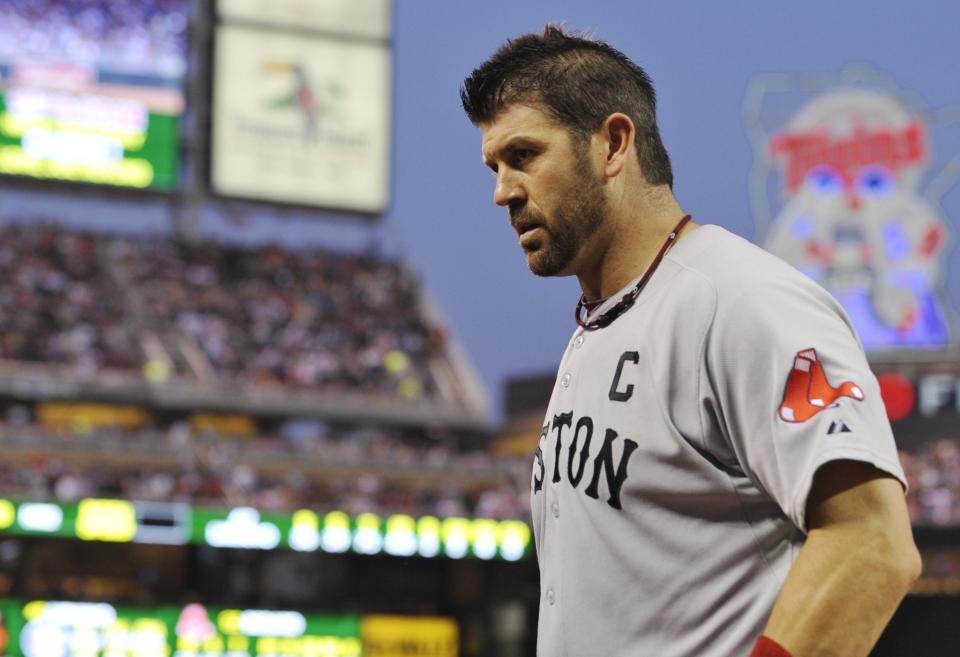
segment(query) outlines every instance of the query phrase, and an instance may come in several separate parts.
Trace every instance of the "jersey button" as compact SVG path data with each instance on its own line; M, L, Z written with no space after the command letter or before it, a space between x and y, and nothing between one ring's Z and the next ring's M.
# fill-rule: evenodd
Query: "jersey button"
M562 376L561 381L561 385L565 388L569 387L572 376L569 371Z
M555 604L555 595L553 590L549 589L546 594L546 598L549 605L551 605L551 606Z
M551 506L551 511L554 517L557 518L559 517L559 506L557 502L553 502Z
M585 340L585 338L583 334L579 334L576 338L574 342L575 348L580 348L583 344Z

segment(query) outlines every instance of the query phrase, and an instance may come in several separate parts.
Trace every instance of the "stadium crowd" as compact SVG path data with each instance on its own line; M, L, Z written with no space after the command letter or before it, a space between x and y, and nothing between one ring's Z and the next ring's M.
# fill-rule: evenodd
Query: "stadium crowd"
M914 524L932 526L960 525L960 437L950 439L944 439L928 442L920 448L908 451L900 450L900 456L910 487L907 496L908 507Z
M19 499L70 502L89 497L165 502L181 502L208 508L229 508L246 505L268 512L292 512L305 507L320 512L343 511L353 515L370 512L386 517L393 514L407 514L415 516L459 517L530 520L525 501L508 485L477 491L467 491L459 488L453 480L435 489L429 490L385 482L373 471L350 481L318 482L295 472L281 478L261 478L247 465L235 465L225 477L211 470L151 471L145 469L79 468L56 459L38 458L29 467L0 465L0 494Z
M94 239L90 236L45 228L8 226L0 231L0 358L20 361L66 363L82 374L91 374L103 368L134 369L139 368L139 357L125 325L125 309L120 289L100 264Z
M0 226L0 359L62 365L82 375L116 368L139 376L147 362L140 338L146 331L168 338L165 344L178 377L256 386L275 385L312 389L340 390L412 399L437 393L428 361L442 352L442 332L430 326L419 311L417 283L398 263L372 255L315 250L295 252L269 247L239 249L213 243L185 244L168 239L107 237L36 226ZM176 357L186 350L192 358Z
M18 60L34 62L69 63L95 68L101 65L123 69L133 67L141 71L155 71L168 75L180 75L186 67L188 5L186 0L139 0L135 2L116 2L108 0L4 0L0 5L0 58L9 62Z
M122 264L124 275L140 297L153 324L172 323L200 348L214 370L228 380L310 387L341 388L369 393L400 389L403 394L417 394L432 383L426 368L432 336L417 312L416 287L396 263L365 255L318 251L295 253L268 246L253 250L238 250L210 243L192 246L161 239L114 242L111 251Z
M483 517L501 519L528 518L526 491L530 465L527 459L497 458L477 449L456 449L448 439L425 438L414 432L368 427L344 428L328 434L305 430L302 422L289 423L273 435L241 438L193 428L181 420L162 429L153 425L139 429L102 428L87 431L57 430L9 419L0 425L0 444L8 455L0 469L0 495L71 502L84 497L111 497L144 501L179 502L212 507L252 506L267 511L293 511L300 508L364 513Z

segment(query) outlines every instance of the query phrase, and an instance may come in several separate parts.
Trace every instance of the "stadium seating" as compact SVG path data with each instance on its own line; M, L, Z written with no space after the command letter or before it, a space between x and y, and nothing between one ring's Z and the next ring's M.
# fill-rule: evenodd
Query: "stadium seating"
M927 442L918 448L900 451L900 459L906 473L910 488L907 495L908 506L914 526L957 526L960 522L960 444L955 437Z
M64 366L78 375L114 370L182 377L193 381L340 391L406 399L435 396L438 390L431 373L431 359L442 358L443 334L419 313L416 283L397 262L370 255L315 251L296 253L269 247L245 250L210 243L182 244L169 239L108 237L38 226L8 225L0 229L0 359Z

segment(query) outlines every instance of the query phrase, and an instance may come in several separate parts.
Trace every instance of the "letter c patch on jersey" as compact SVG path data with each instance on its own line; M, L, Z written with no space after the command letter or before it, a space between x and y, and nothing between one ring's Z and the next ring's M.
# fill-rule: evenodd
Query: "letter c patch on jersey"
M863 389L852 381L845 381L837 387L830 386L814 348L797 351L792 369L789 374L786 384L782 402L779 409L779 416L782 420L793 423L804 422L826 408L834 406L841 397L849 397L859 401L864 399Z

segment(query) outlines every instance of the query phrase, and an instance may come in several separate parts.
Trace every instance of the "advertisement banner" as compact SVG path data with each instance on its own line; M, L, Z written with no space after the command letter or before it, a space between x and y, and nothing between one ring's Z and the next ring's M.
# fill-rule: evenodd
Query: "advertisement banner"
M457 657L459 653L459 630L456 622L451 619L430 617L421 618L397 616L365 616L361 628L366 657Z
M453 619L437 617L372 616L319 614L288 610L248 609L209 607L198 603L150 608L125 607L93 602L0 599L0 653L8 657L106 657L122 655L142 657L456 657L459 653L459 627Z
M222 24L216 31L214 74L211 183L215 191L226 196L371 213L382 213L388 204L390 140L390 49L383 45L319 38Z
M477 518L419 516L395 514L384 517L368 512L352 516L342 511L318 512L302 508L292 513L265 512L249 507L219 508L194 507L181 503L133 501L117 499L85 498L75 502L28 501L0 498L0 535L53 536L91 541L180 545L189 543L221 548L270 550L287 549L304 552L348 553L408 557L493 560L518 561L532 555L532 529L524 521Z
M146 409L130 406L75 402L41 402L36 405L35 412L37 422L44 428L72 430L79 433L105 427L117 427L132 430L144 427L152 421L152 415Z
M119 607L104 603L35 600L24 603L12 600L0 601L2 620L0 627L0 643L7 644L0 649L7 657L105 657L120 655L135 655L139 657L288 657L362 657L363 651L360 635L360 616L304 614L297 611L214 608L195 603L180 607L135 608Z

